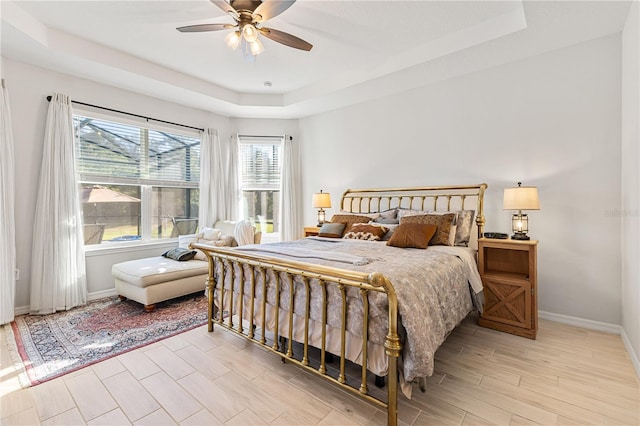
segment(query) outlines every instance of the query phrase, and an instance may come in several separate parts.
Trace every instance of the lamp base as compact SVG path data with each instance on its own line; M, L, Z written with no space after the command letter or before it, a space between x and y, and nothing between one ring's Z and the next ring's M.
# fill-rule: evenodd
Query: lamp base
M530 238L527 234L521 233L516 233L510 237L513 240L530 240Z
M318 222L317 226L320 227L321 227L324 222L325 224L325 218L326 218L324 209L322 208L320 208L318 212L318 218L317 216Z

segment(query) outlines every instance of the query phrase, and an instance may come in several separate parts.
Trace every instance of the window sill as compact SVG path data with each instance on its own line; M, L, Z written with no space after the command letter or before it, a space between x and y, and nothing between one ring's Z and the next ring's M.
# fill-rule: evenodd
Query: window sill
M124 242L113 243L107 242L94 245L89 245L84 247L85 257L91 257L118 253L133 252L151 248L155 248L164 246L171 247L177 246L178 240L177 238L172 238L170 239L165 239L157 241L146 241Z

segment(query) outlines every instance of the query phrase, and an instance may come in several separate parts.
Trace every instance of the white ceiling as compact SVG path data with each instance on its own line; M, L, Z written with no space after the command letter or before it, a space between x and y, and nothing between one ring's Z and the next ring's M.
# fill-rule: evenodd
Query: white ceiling
M498 65L621 31L629 9L630 1L412 1L390 0L331 1L299 0L282 14L268 21L265 25L297 36L315 45L310 52L300 51L263 38L265 50L253 63L245 61L240 52L231 50L224 42L226 31L202 33L179 33L175 27L205 23L233 23L232 19L207 0L181 1L13 1L1 0L1 56L232 117L298 118L418 87L436 81ZM271 81L272 87L265 87L264 81Z

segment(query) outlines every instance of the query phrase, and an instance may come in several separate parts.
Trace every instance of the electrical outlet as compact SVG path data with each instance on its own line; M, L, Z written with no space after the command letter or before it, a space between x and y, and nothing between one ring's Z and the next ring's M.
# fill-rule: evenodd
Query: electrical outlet
M18 281L20 276L20 271L17 267L15 270L15 280Z

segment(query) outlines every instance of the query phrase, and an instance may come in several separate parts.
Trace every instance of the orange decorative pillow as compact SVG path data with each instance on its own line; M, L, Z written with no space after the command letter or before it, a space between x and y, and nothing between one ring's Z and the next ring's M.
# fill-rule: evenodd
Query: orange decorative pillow
M405 223L399 225L396 229L387 243L387 245L402 248L417 248L426 249L430 241L436 232L437 226L432 224L410 223Z
M456 213L449 213L447 214L431 214L411 216L405 216L400 219L400 224L411 223L417 223L434 225L438 228L428 245L453 245L450 238L451 227L457 217Z
M344 223L345 227L343 235L349 232L352 225L356 223L368 223L371 219L369 216L353 214L334 214L329 222L334 223Z
M382 237L386 234L387 228L380 226L371 225L367 223L358 223L352 225L349 232L345 233L343 237L345 239L356 239L374 241L380 241Z

